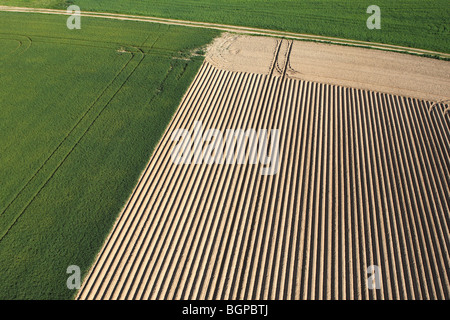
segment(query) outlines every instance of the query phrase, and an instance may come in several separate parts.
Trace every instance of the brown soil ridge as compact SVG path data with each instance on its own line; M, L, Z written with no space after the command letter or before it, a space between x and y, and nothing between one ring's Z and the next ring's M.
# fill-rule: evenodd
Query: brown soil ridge
M276 30L239 26L204 22L184 20L154 17L150 16L96 12L82 11L80 15L86 17L100 18L121 20L146 22L204 28L214 29L223 31L241 33L239 34L260 35L275 37L281 37L289 39L313 41L377 49L384 50L421 55L425 56L430 55L443 58L450 58L450 54L446 53L417 48L357 40L298 33ZM35 13L46 14L71 15L65 10L40 8L5 6L0 5L0 11L11 12Z

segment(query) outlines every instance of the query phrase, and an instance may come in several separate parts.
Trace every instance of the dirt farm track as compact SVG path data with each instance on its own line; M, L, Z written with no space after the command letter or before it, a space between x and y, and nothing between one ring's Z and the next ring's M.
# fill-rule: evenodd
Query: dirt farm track
M450 293L450 159L450 113L447 104L392 94L290 77L289 53L274 58L267 73L227 71L206 60L190 87L121 214L77 296L78 299L450 299ZM244 164L240 165L210 164L177 165L172 162L170 154L175 144L170 137L176 128L185 128L192 132L194 121L202 121L204 128L216 128L222 131L229 128L280 129L280 161L278 174L260 175L261 165ZM381 289L369 289L366 283L367 267L377 265L381 273Z

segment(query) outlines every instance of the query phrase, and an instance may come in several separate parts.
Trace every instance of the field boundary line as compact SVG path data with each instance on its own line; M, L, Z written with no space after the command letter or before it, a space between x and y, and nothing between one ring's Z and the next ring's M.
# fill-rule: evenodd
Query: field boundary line
M156 23L194 27L204 28L245 34L270 36L275 37L281 37L289 39L314 41L334 44L360 47L411 54L422 56L432 56L445 59L450 59L450 54L446 53L429 50L396 45L341 38L298 33L259 28L203 22L163 18L148 16L143 16L123 14L109 13L86 11L82 11L80 15L84 17L103 18L119 20L124 20ZM8 6L0 6L0 11L7 12L34 13L64 15L72 15L65 10L53 9L31 8Z

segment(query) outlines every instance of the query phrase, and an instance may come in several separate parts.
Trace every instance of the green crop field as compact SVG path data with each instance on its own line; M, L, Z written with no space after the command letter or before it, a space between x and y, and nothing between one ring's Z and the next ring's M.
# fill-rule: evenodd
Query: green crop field
M69 265L79 265L84 275L93 261L121 208L131 192L140 174L171 118L182 96L202 63L203 57L196 54L219 33L211 30L102 19L82 18L82 30L69 30L66 26L66 17L60 16L14 13L0 13L0 272L0 299L64 299L73 297L75 292L66 288L66 270Z
M79 5L81 10L136 14L179 19L265 28L311 34L329 36L399 45L450 53L449 22L450 7L448 0L414 0L402 1L380 0L376 2L364 0L207 0L54 0L0 0L0 4L39 7L65 8L68 4L73 3ZM377 4L381 10L381 30L369 30L366 26L366 21L369 16L366 12L367 6Z

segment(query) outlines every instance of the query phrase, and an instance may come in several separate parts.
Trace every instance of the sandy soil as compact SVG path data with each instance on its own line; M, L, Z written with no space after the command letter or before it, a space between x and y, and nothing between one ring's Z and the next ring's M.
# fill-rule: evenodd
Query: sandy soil
M294 40L289 57L289 64L286 75L290 78L320 82L382 92L428 100L437 101L450 98L450 62L398 53L369 49ZM242 35L224 33L221 37L216 39L210 46L207 55L207 61L220 68L232 71L240 71L264 74L269 74L280 42L281 46L278 56L278 63L282 69L287 48L288 40L281 40L276 38Z
M270 68L272 76L255 73L224 71L205 62L187 92L78 294L78 299L449 299L450 199L449 157L450 115L443 112L449 105L438 105L430 110L430 102L374 92L277 76L277 72L283 74L288 61L281 57L280 67ZM192 133L195 120L202 121L205 128L217 128L223 132L226 128L278 128L280 132L280 168L275 176L260 175L261 165L224 165L216 164L176 165L170 155L175 143L170 137L174 129L185 128ZM380 289L369 289L366 283L367 268L372 265L380 266Z

